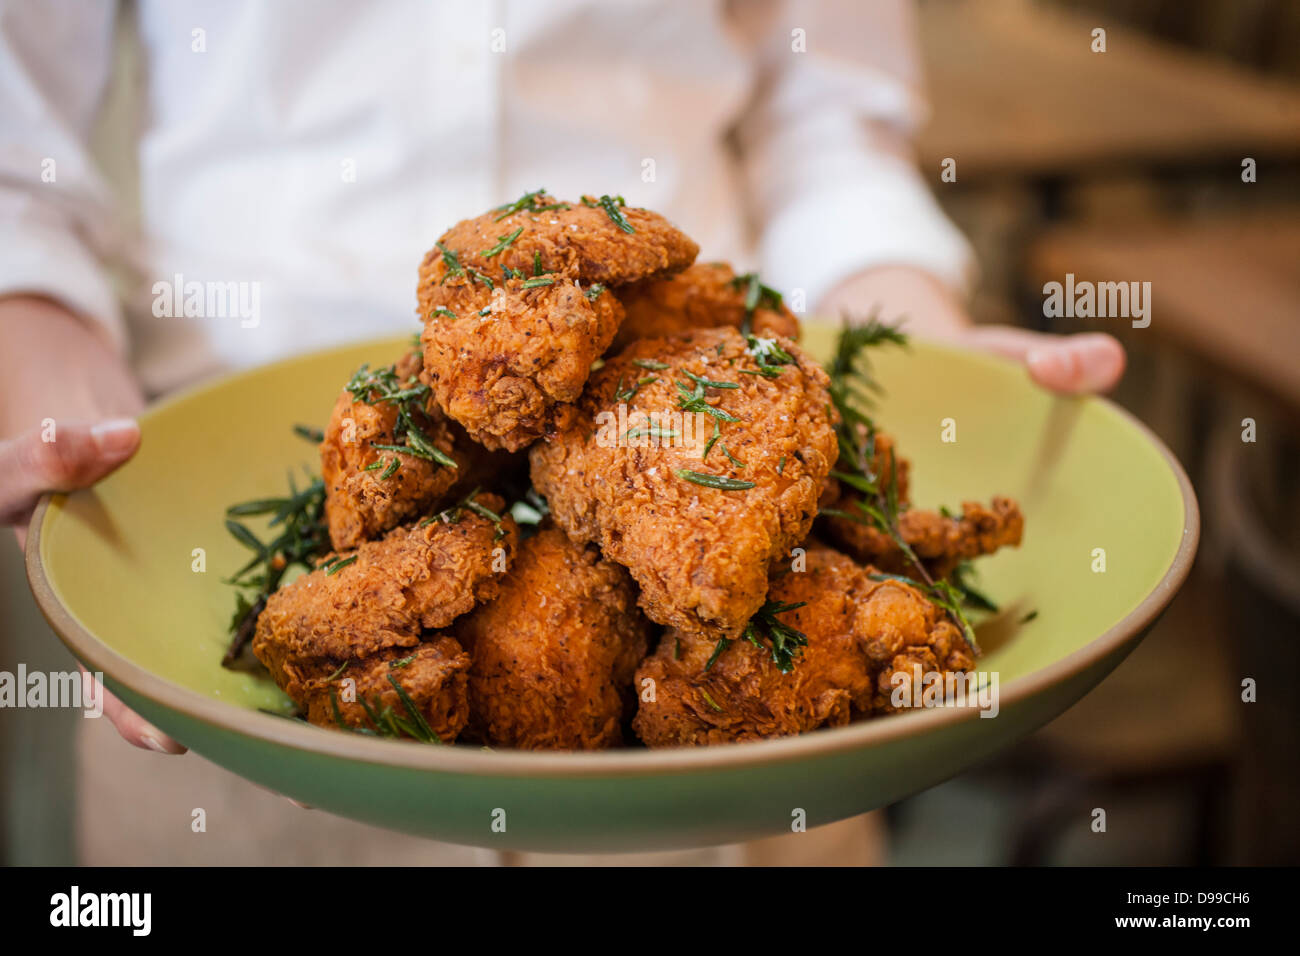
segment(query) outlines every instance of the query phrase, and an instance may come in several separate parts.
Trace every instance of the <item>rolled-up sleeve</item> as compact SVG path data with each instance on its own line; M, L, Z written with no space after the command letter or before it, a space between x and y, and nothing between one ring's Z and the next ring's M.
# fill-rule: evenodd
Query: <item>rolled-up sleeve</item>
M119 302L102 259L113 240L115 224L112 196L90 157L88 142L111 68L116 4L107 0L5 0L0 3L0 250L0 295L23 293L49 296L102 327L119 349L125 346L125 330Z
M969 287L975 264L968 242L942 212L905 149L898 148L925 118L912 11L904 0L871 2L789 2L736 8L752 21L740 27L754 36L760 62L758 87L738 126L737 136L747 191L758 228L758 252L765 280L778 289L803 289L809 303L815 303L839 281L876 265L910 265L931 273L960 291Z

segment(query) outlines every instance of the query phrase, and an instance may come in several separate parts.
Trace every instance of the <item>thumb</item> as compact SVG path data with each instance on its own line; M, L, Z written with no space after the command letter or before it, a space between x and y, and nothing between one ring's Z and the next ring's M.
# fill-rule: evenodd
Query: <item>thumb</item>
M1061 393L1076 394L1104 392L1114 387L1122 376L1126 362L1124 348L1113 336L1102 333L1082 333L1071 335L1054 335L1006 326L984 326L970 329L962 336L962 341L971 347L1012 358L1024 364L1033 380L1044 388Z
M53 424L48 428L34 429L15 438L0 442L0 521L9 524L25 524L41 494L48 492L67 492L90 486L111 472L129 458L140 444L139 425L133 419L111 419L94 425L76 424Z

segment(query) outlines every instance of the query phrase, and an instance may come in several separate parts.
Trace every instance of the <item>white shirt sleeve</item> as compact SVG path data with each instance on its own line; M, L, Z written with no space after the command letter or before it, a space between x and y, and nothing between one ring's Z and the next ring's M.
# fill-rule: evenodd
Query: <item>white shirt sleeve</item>
M97 252L106 249L114 223L112 196L89 155L88 142L112 63L116 4L107 0L28 0L2 0L0 8L0 194L0 295L23 293L48 295L104 328L118 348L125 347L125 330L119 302Z
M737 4L738 29L756 38L761 65L758 89L736 129L744 175L759 230L758 249L765 282L782 290L803 289L810 306L844 278L874 265L910 265L928 271L961 292L969 287L975 263L968 243L943 214L912 162L894 144L912 133L925 117L911 6L904 0Z

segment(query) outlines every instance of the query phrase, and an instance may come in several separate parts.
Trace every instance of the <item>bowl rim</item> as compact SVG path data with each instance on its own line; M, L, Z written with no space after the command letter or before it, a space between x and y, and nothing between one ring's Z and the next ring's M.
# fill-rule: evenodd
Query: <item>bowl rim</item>
M403 769L477 777L569 778L658 776L667 773L736 771L835 756L981 718L973 708L936 708L880 720L868 720L791 737L703 747L565 752L495 750L463 745L429 746L344 734L225 702L157 676L109 647L82 625L60 601L47 574L42 555L43 529L52 504L68 495L47 493L41 496L29 525L25 554L28 581L43 616L70 651L90 669L107 675L135 694L212 728L314 755ZM1130 412L1103 396L1059 397L1064 401L1097 402L1136 430L1159 451L1178 484L1183 506L1183 533L1172 560L1154 589L1127 615L1089 643L1062 658L1000 686L999 705L1003 710L1069 679L1122 648L1152 624L1185 582L1194 560L1200 536L1200 516L1196 493L1181 463L1151 429ZM141 413L142 423L172 406L243 375L393 340L393 336L305 353L222 376L174 393ZM1007 359L925 340L922 347L1004 367L1017 366Z

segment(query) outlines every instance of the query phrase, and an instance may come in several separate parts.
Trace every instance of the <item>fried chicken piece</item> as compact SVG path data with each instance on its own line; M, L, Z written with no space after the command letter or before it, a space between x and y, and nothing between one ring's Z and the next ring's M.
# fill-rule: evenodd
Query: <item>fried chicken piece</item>
M964 502L962 515L950 516L939 512L919 509L902 511L899 516L899 534L935 579L948 577L961 562L992 553L1003 547L1020 545L1025 520L1016 501L1001 496L993 498L988 508L979 502ZM914 574L915 569L894 540L874 525L835 515L825 520L828 535L856 559L893 573ZM848 514L862 513L852 505L855 494L840 499L833 507Z
M770 340L754 351L734 328L718 328L635 343L595 372L581 400L557 416L556 433L531 448L533 486L547 498L556 521L576 542L597 542L606 557L627 567L641 588L640 605L652 621L734 638L763 603L769 564L807 536L836 449L825 372L789 340Z
M427 522L392 530L382 540L365 543L348 555L330 555L320 567L273 592L259 616L251 649L276 681L315 725L362 727L389 735L397 733L427 738L426 727L446 742L455 739L468 720L468 657L451 635L433 633L498 593L500 574L507 568L517 546L518 530L510 516L493 517L505 504L493 495L479 495Z
M358 387L355 392L346 387L338 397L320 447L322 474L326 489L325 512L333 548L340 550L350 549L438 506L443 500L473 487L470 483L494 466L487 459L488 454L472 442L461 428L444 416L433 398L432 389L417 382L422 367L419 350L372 374L360 369L349 385ZM400 420L404 412L441 461L415 453L397 452L380 446L410 445L407 422Z
M495 495L478 495L471 505L458 505L441 513L441 517L392 530L380 540L364 543L347 555L331 554L319 568L274 591L258 619L252 648L255 654L275 675L277 669L267 657L277 658L326 658L336 662L366 656L390 647L412 647L419 643L423 630L443 628L476 605L497 596L501 573L507 569L517 547L518 528L507 514L494 521L474 508L499 514L505 503Z
M497 281L505 269L530 277L551 274L579 279L586 283L620 284L680 270L690 265L698 253L698 245L659 214L610 200L609 210L587 196L584 202L561 202L539 190L509 205L459 223L442 235L430 257L456 259L448 264L452 273L473 269Z
M612 346L612 351L619 351L637 339L663 337L700 328L727 326L740 329L746 317L746 298L749 290L748 276L737 277L731 266L725 263L697 263L682 272L657 279L646 280L618 288L617 293L627 313ZM782 337L799 341L800 323L779 298L760 294L750 320L751 333L764 337Z
M426 739L425 727L445 743L452 743L464 729L469 718L468 677L470 658L455 639L445 634L435 634L411 648L391 647L361 659L338 662L322 658L281 658L277 682L299 706L309 722L320 726L367 730L388 736L399 735Z
M421 270L421 308L427 317L421 339L424 351L424 380L431 386L441 410L461 424L473 439L490 449L520 450L545 432L553 406L578 399L592 366L610 344L624 313L613 294L593 287L584 290L575 279L544 275L552 284L529 286L539 280L514 278L488 286L464 275L441 282L437 277L446 273L441 258L432 263L428 279Z
M471 705L470 736L489 745L525 749L589 750L621 745L624 711L632 712L632 674L648 648L650 625L636 608L636 588L624 568L603 559L595 548L575 545L558 528L546 527L521 543L519 554L496 599L455 622L455 633L474 658L468 679Z
M744 639L723 645L702 634L672 629L665 632L657 649L636 671L635 685L653 688L642 693L633 726L640 739L651 747L701 745L793 735L828 726L839 726L882 710L881 693L887 706L893 673L921 661L933 671L965 671L975 662L958 629L915 589L899 581L872 581L870 572L836 551L810 542L804 571L788 571L773 579L764 612L755 619L752 634L762 647ZM789 630L799 632L807 643L796 648L788 672L781 671L774 648L793 645Z

